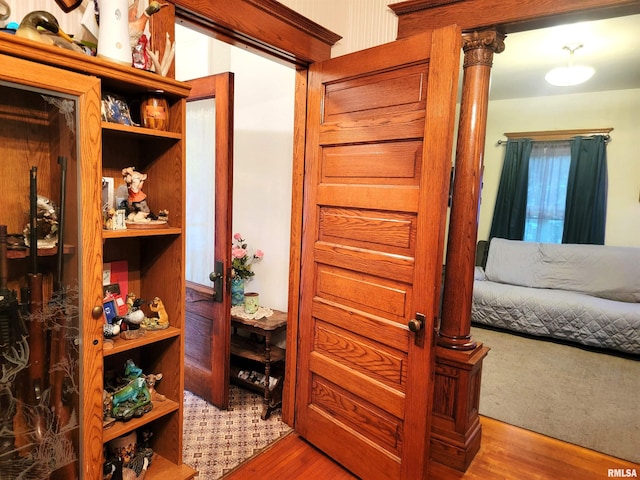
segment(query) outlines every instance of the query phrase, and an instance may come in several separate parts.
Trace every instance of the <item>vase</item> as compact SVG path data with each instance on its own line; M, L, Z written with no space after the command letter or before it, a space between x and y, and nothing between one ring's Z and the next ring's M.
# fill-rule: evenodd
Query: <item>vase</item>
M235 277L231 279L231 302L232 306L243 305L244 303L244 285L245 281L243 278Z
M141 123L145 128L149 128L166 131L168 129L169 115L169 109L167 101L159 91L157 94L150 95L142 100L140 109Z
M132 66L132 51L129 36L128 14L129 4L128 0L99 0L98 5L99 5L100 25L98 33L98 38L97 57L105 57L120 64L128 66Z

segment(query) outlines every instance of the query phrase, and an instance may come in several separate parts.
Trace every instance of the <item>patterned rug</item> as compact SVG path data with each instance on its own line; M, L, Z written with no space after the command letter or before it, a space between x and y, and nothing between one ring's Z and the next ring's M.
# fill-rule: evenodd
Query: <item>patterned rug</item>
M289 433L292 429L281 421L281 409L275 410L267 420L262 420L260 416L263 408L262 396L231 384L229 410L220 410L189 391L184 391L183 462L199 471L198 480L214 480L220 478L243 462L261 451L274 441Z

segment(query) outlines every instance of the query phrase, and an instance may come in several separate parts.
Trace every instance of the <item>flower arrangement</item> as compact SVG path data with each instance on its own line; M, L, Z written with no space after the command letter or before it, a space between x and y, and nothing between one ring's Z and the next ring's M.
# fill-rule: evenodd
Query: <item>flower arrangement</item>
M233 237L232 253L232 277L237 277L243 279L248 279L256 274L250 269L254 261L258 261L262 259L264 255L263 250L257 249L254 254L249 254L247 248L247 244L240 233L236 233Z

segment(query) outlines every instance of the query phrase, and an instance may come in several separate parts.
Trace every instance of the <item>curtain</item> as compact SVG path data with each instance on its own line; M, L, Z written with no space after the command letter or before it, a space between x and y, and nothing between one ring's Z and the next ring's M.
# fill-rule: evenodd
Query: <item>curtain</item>
M500 180L489 238L497 237L515 240L522 240L524 235L527 200L529 159L532 148L532 139L520 139L514 140L508 139L505 156Z
M606 220L607 188L607 166L605 138L601 135L590 137L574 137L571 141L571 163L569 173L563 239L562 243L604 244Z
M570 140L565 141L550 141L534 142L529 161L529 173L527 199L527 207L524 237L524 241L529 241L549 243L561 243L563 236L568 176L570 167Z

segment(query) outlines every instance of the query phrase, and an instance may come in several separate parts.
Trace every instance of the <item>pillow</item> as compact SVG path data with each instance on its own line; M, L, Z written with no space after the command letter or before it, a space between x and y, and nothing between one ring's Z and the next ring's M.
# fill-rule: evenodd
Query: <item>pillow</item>
M481 281L482 281L486 280L486 276L483 268L479 266L476 266L474 270L474 280Z

